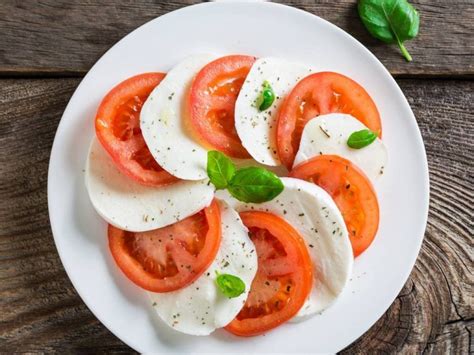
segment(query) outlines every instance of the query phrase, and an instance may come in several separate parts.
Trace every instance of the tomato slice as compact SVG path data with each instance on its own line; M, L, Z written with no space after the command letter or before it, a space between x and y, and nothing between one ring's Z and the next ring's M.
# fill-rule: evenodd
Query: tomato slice
M255 245L258 258L258 269L256 277L252 283L249 295L243 308L236 317L225 329L236 335L243 336L252 336L260 334L278 326L293 317L303 305L311 290L313 270L311 260L304 242L298 232L284 220L277 216L264 212L249 211L240 213L243 222L249 229L249 235Z
M115 86L104 98L99 106L95 121L96 134L102 145L111 157L119 170L123 173L139 183L151 186L163 186L174 182L178 180L161 168L151 154L145 142L140 129L139 122L141 107L151 92L161 81L166 75L162 73L145 73L130 78Z
M196 76L190 91L189 108L191 126L202 143L220 151L233 158L251 158L243 146L237 134L234 123L234 116L235 102L247 75L255 61L255 57L240 55L230 55L218 59L206 65Z
M374 239L379 226L379 208L376 194L369 180L360 169L349 161L341 157L332 155L322 155L314 157L310 160L299 165L291 171L290 176L312 182L318 185L328 192L334 200L342 214L349 234L353 250L354 256L357 256L367 249Z
M212 263L219 249L221 237L220 209L214 200L211 205L196 214L169 226L146 232L140 232L136 233L124 231L109 225L108 231L109 245L113 258L124 274L134 283L144 289L154 292L168 292L182 288L196 280Z
M286 97L279 112L277 127L277 148L280 161L290 170L299 147L303 128L310 119L323 114L336 113L343 113L350 114L362 122L370 129L381 136L381 121L376 105L362 86L346 76L332 72L319 72L303 78Z

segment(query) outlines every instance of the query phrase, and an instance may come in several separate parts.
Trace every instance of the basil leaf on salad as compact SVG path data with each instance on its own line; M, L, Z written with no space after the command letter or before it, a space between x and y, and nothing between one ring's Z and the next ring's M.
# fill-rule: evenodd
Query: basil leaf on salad
M231 159L222 153L218 151L208 151L207 169L207 173L209 177L212 184L218 189L225 189L230 181L234 175L235 171L235 166Z
M249 203L260 203L272 200L282 192L285 187L279 177L272 172L260 167L248 167L236 171L227 188L230 194L238 200Z
M411 61L412 57L406 49L403 42L412 39L418 35L420 18L418 13L410 3L406 0L359 0L358 5L358 13L364 25L373 37L387 43L397 43L403 55L407 61Z
M283 191L284 186L279 177L272 172L260 167L249 167L236 170L235 166L232 160L222 153L217 151L208 151L207 172L211 183L218 189L227 189L233 197L243 202L260 203L271 200Z
M357 131L352 133L349 137L347 141L347 145L352 148L356 149L360 149L365 147L369 145L376 140L377 136L374 132L368 129L362 129L364 130Z
M264 111L269 108L270 108L273 103L275 99L275 95L273 90L271 86L268 81L264 81L263 85L263 89L261 93L256 102L257 108L258 106L259 111Z
M219 289L226 297L233 298L240 296L244 292L246 287L244 282L238 277L230 274L221 274L217 273L217 277L215 281Z

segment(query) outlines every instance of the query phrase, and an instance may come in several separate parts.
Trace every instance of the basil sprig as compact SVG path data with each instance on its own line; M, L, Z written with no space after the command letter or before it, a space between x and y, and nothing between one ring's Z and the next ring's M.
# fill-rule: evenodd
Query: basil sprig
M360 149L365 147L369 145L373 142L374 142L377 137L377 134L376 134L372 131L368 129L364 129L362 130L353 132L349 137L347 141L347 145L352 148L356 149Z
M259 111L264 111L269 108L270 108L273 103L275 99L275 95L273 90L271 86L268 81L264 81L263 85L263 89L259 97L257 98L256 105L258 107Z
M278 176L271 172L261 167L250 167L237 170L230 182L228 189L232 196L241 201L245 202L260 203L272 200L282 192L284 187Z
M230 274L221 274L216 271L217 277L215 281L219 289L226 297L233 298L240 296L244 292L246 287L244 282L238 277Z
M227 189L232 196L241 201L248 203L260 203L272 200L282 192L284 187L282 182L279 177L272 172L260 167L249 167L236 170L234 162L222 153L217 151L208 151L207 171L211 182L218 189Z
M397 43L403 55L408 62L413 59L406 49L403 43L404 41L412 39L417 36L419 29L419 14L407 0L359 0L358 5L358 10L360 18L371 35L380 40L387 43Z
M223 154L217 151L208 151L207 173L212 182L217 189L223 189L227 188L229 182L232 178L235 173L235 167L232 161Z

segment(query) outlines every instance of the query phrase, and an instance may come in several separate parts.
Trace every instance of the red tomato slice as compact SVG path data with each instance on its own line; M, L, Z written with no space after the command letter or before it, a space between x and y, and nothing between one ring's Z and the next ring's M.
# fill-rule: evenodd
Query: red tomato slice
M243 308L236 317L225 329L236 335L243 336L252 336L260 334L278 326L293 317L303 305L308 296L312 286L313 268L305 243L297 231L284 220L270 213L251 211L240 213L243 222L249 229L249 235L255 245L258 258L258 270L250 290L249 295Z
M380 137L382 131L380 117L376 105L362 86L346 76L332 72L321 72L307 76L300 81L287 96L280 109L277 127L277 148L280 161L290 170L299 147L303 128L310 119L323 114L334 113L343 113L350 114L359 120L374 132L378 132Z
M312 182L318 185L328 192L334 200L342 214L349 234L354 254L354 256L358 256L369 247L375 237L379 223L379 208L376 194L370 182L361 170L349 161L338 156L330 155L321 155L299 165L291 171L290 176Z
M220 211L217 204L214 200L211 205L198 213L169 226L146 232L133 233L121 230L110 225L108 229L109 247L115 261L124 274L134 283L144 289L154 292L168 292L182 288L196 280L212 263L220 246L221 234Z
M190 124L201 142L234 158L251 158L243 146L237 134L234 123L234 116L235 102L247 75L255 61L255 57L239 55L233 55L220 58L206 65L196 76L190 91L189 107L190 117Z
M144 185L155 186L167 185L178 180L161 168L152 156L142 136L139 124L139 115L143 104L151 92L161 81L166 75L162 73L146 73L129 78L115 87L105 96L100 105L95 120L96 134L102 145L111 157L119 170L132 179Z

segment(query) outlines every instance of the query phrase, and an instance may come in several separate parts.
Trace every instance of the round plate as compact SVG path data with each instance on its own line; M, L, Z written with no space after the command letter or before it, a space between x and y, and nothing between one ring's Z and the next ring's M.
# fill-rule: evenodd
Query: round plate
M67 106L58 128L51 155L48 180L48 198L50 219L55 242L63 264L76 290L93 313L106 327L129 346L143 353L224 352L240 353L261 352L335 352L345 347L362 335L388 308L404 285L414 264L422 242L427 218L429 187L426 156L421 136L414 116L401 90L385 68L365 47L339 28L311 14L286 6L269 3L208 3L187 7L160 17L135 30L110 49L93 67L80 84ZM186 336L167 328L154 313L146 294L126 279L115 265L108 250L105 223L92 208L84 184L84 168L89 144L94 134L93 118L101 99L115 84L135 74L150 71L166 71L188 55L203 52L249 54L257 56L276 56L317 65L321 68L342 73L358 81L375 100L383 120L384 140L389 152L389 162L384 175L377 183L381 214L381 221L378 235L371 247L355 261L352 280L337 302L322 314L304 322L284 325L262 336L250 338L237 338L220 329L208 337Z

